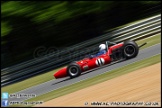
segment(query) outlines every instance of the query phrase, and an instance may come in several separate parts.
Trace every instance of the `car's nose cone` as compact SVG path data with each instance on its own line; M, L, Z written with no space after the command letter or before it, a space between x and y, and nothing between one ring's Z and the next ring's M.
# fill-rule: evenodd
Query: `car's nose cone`
M56 79L59 78L66 77L67 75L66 69L68 68L64 68L60 70L55 73L54 76Z

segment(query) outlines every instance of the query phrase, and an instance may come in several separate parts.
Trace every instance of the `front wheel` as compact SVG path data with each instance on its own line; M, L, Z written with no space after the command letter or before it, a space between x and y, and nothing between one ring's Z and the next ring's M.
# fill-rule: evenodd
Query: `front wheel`
M72 78L79 76L81 74L81 70L80 66L76 63L71 63L67 68L67 74Z

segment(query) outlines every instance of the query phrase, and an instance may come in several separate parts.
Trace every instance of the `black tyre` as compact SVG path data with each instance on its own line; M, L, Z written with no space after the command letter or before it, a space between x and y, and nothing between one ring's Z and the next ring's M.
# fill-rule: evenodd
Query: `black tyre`
M128 59L135 57L138 55L139 50L138 46L136 42L132 40L129 40L124 42L123 53L125 58Z
M81 70L80 66L76 63L74 63L74 62L70 64L67 68L67 74L72 78L77 77L81 74Z

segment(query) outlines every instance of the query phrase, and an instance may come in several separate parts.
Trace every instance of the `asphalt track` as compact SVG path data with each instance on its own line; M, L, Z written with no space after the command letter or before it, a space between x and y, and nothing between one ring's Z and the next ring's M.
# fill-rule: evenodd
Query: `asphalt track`
M15 94L19 93L30 94L36 94L38 96L60 88L76 83L89 78L96 76L100 74L102 74L106 72L108 72L115 69L125 66L134 62L139 61L143 59L148 58L155 55L160 54L161 54L161 43L154 45L145 49L139 51L139 53L137 57L129 60L123 61L116 63L111 64L98 68L100 69L96 69L93 71L91 71L84 73L80 76L76 78L70 79L69 78L69 77L58 79L51 80L47 82L34 86L18 92ZM23 101L27 99L30 99L28 98L9 98L9 101Z

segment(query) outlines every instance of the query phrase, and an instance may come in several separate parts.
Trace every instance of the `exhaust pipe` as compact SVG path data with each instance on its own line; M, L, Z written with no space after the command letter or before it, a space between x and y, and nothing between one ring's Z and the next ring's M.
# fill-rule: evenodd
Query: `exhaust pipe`
M147 44L146 42L144 43L143 44L139 46L139 48Z

